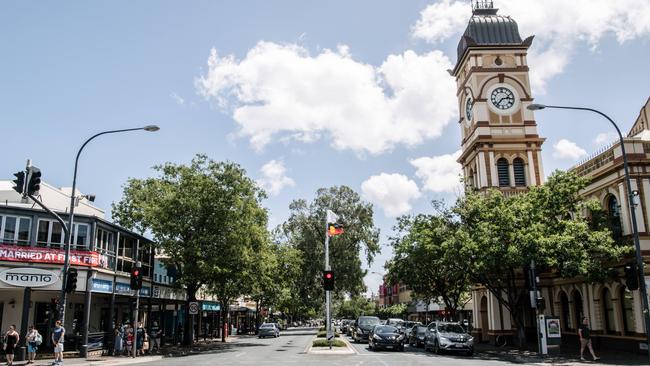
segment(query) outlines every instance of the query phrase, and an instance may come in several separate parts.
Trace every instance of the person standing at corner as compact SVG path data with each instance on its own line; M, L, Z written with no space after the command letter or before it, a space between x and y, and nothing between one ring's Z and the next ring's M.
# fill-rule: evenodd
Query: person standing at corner
M54 357L55 359L53 364L56 366L60 366L63 365L64 337L65 339L65 329L62 325L61 320L57 320L51 337L54 348Z
M14 358L14 352L15 348L19 341L19 335L16 331L16 325L11 325L5 335L5 343L4 348L6 356L8 366L12 366Z
M27 364L34 363L36 352L39 346L42 341L42 337L39 333L35 328L34 325L30 325L28 331L26 335L27 346L28 356L28 360Z
M592 345L590 334L590 329L588 323L588 319L585 317L582 318L582 324L579 329L580 347L580 361L586 361L583 355L585 347L589 347L588 348L594 360L595 361L601 359L595 355Z
M159 326L157 321L154 321L152 326L151 326L149 330L150 332L150 347L149 351L153 354L154 348L158 353L160 350L160 341L162 333L162 329Z

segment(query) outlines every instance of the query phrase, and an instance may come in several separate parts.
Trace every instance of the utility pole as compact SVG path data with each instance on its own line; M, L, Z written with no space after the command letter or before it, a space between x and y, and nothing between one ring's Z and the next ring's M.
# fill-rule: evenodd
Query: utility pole
M330 350L332 347L332 341L334 337L331 327L330 302L331 291L326 289L326 330L326 334ZM326 231L325 240L325 271L329 271L331 270L329 262L329 235L327 234L328 228L328 222L327 218L325 224Z

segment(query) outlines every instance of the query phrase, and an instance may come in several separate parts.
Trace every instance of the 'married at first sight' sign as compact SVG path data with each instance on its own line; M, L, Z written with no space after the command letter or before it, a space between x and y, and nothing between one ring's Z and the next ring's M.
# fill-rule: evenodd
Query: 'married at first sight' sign
M52 285L59 280L58 274L56 272L37 268L9 268L0 272L0 280L10 285L20 287L40 287Z

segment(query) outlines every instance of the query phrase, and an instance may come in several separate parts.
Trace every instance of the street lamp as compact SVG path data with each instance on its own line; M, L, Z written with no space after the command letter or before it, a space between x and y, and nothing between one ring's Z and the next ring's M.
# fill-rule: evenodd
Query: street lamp
M72 187L70 198L70 204L68 230L68 236L65 241L65 252L63 272L62 285L60 299L60 307L61 311L60 318L62 324L65 325L65 314L67 298L67 293L65 287L67 279L67 275L70 263L70 250L74 234L73 220L74 218L74 211L76 200L75 198L76 182L79 158L82 151L87 144L96 137L107 134L126 132L142 130L150 132L154 132L160 129L157 125L148 125L143 127L126 129L112 130L101 132L94 135L84 142L78 151L75 162Z
M622 153L625 177L628 193L628 203L631 215L636 261L638 270L639 286L643 302L643 310L645 323L646 341L648 348L648 353L650 357L650 310L644 272L644 263L642 257L637 223L636 218L634 198L634 193L632 189L627 157L625 149L624 140L618 125L607 115L595 109L582 107L559 106L538 104L531 104L526 108L532 111L547 109L562 109L588 111L596 113L607 119L614 127L618 135Z

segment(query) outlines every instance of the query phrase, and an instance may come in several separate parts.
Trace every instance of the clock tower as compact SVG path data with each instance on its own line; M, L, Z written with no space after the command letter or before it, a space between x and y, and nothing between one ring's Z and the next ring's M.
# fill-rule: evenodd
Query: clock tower
M545 139L539 137L533 113L525 108L533 101L528 73L527 52L532 43L533 35L522 41L516 22L508 16L498 15L491 1L474 1L471 18L457 48L457 63L450 73L456 78L458 103L460 114L459 126L462 134L462 153L458 160L462 166L466 185L480 191L490 188L500 189L508 196L528 189L528 187L542 184L544 177L541 156L541 147Z

